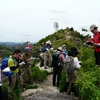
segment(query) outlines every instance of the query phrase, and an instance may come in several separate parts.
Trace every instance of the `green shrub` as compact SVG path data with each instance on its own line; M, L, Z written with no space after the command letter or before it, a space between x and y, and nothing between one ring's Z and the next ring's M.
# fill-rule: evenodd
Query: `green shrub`
M45 78L46 80L46 78L48 74L48 72L46 71L41 70L36 66L32 68L32 72L33 80L38 81L43 81Z
M8 90L7 89L7 85L3 84L2 87L2 89L3 99L6 100L8 99L8 93L7 95Z
M64 92L64 90L66 82L66 75L64 71L62 71L62 73L60 83L59 88L60 92Z
M37 89L38 87L38 85L37 84L34 84L26 86L26 89Z
M20 94L21 94L20 88L19 90L18 88L14 90L12 95L12 99L15 100L23 100L23 99ZM3 98L4 100L8 100L8 93L7 84L3 84L2 86Z
M83 100L99 100L100 98L100 85L99 87L100 83L100 69L95 70L97 69L94 70L96 71L89 70L91 71L85 72L82 70L79 71L79 74L78 79L76 83L76 86L79 92L82 99Z

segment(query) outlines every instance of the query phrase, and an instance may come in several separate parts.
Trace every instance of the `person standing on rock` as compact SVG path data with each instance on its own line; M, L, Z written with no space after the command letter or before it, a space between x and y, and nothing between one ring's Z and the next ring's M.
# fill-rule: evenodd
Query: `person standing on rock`
M40 67L44 66L44 52L46 52L46 48L44 43L42 43L40 47L40 51L39 49L40 53Z
M29 47L25 47L25 53L23 55L23 60L25 64L24 65L22 68L23 77L24 85L28 84L27 83L27 74L28 76L28 83L32 83L32 72L30 66L30 61L34 59L31 59L31 53L30 55L31 51Z
M52 55L52 61L53 71L53 75L52 82L53 86L56 86L56 84L58 88L59 86L59 84L61 76L62 68L62 64L64 61L64 55L62 53L62 47L59 47L55 53L53 54ZM57 83L56 81L57 78Z
M100 68L100 32L98 31L98 27L94 24L90 26L90 30L93 34L93 41L92 41L94 48L95 48L94 53L96 64L97 68L99 66Z
M47 69L47 61L48 63L49 68L51 65L52 58L51 54L51 50L53 50L53 47L51 45L51 41L49 39L45 44L46 51L44 53L44 68Z
M13 94L13 91L15 87L15 85L17 82L17 80L20 87L19 87L22 91L23 87L23 79L22 79L20 67L24 65L21 63L19 63L19 60L21 56L21 52L19 50L15 50L13 54L13 55L10 56L8 60L8 66L10 70L10 71L14 73L11 77L10 75L10 83L8 87L8 99L11 100L12 100L13 96L12 98Z

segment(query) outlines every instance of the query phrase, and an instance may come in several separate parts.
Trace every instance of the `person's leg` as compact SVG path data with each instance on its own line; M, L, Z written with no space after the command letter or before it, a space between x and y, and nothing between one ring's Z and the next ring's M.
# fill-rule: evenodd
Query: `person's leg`
M23 84L26 85L27 79L27 67L25 65L23 69L22 67L22 72Z
M73 95L76 95L75 84L75 83L77 80L77 71L76 69L73 73L72 77L72 81L71 92L75 94Z
M16 75L12 75L14 76L11 76L11 83L9 87L8 88L8 98L10 98L11 100L13 92L13 91L15 87L16 81Z
M45 51L44 56L44 68L47 69L47 53Z
M53 78L52 83L54 87L56 84L56 73L57 75L56 69L53 69Z
M59 85L61 77L61 72L62 72L61 68L58 68L57 71L57 87L59 87Z
M50 51L48 51L48 66L51 67L52 57Z
M69 85L69 82L67 82L65 83L64 92L68 92L67 91Z
M96 65L99 65L100 67L100 52L95 52L95 55Z
M59 85L61 77L62 70L62 66L58 66L57 71L57 87L59 87Z
M23 91L23 79L21 75L17 76L19 77L18 82L18 88L21 90L19 91Z
M28 82L31 83L32 83L32 72L30 67L27 68L28 78Z
M40 67L44 66L44 60L45 59L41 58L40 63Z

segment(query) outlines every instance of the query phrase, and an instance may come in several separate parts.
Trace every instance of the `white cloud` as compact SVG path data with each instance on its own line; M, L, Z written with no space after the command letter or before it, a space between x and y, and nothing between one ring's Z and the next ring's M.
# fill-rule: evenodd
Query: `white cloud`
M89 28L90 24L97 24L99 27L100 23L99 22L100 20L99 15L100 17L100 12L99 14L100 9L99 4L100 6L100 1L98 0L0 0L0 34L1 38L0 41L16 41L20 42L23 41L27 41L27 39L32 42L36 42L42 38L48 35L53 33L56 30L53 28L53 24L56 20L59 24L59 28L74 27L74 29L75 29L81 32L81 27L88 28Z

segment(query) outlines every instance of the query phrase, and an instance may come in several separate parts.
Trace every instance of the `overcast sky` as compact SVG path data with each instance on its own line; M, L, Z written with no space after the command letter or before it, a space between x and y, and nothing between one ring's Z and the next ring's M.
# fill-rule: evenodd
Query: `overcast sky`
M52 34L56 31L55 30L52 23L57 22L59 23L59 29L64 29L67 27L72 27L76 30L80 32L82 27L85 28L89 29L89 27L91 24L95 24L98 26L100 26L100 0L0 0L0 41L4 42L4 41L23 42L29 41L32 42L36 42L48 35L51 34ZM90 34L90 32L84 32L84 34Z

